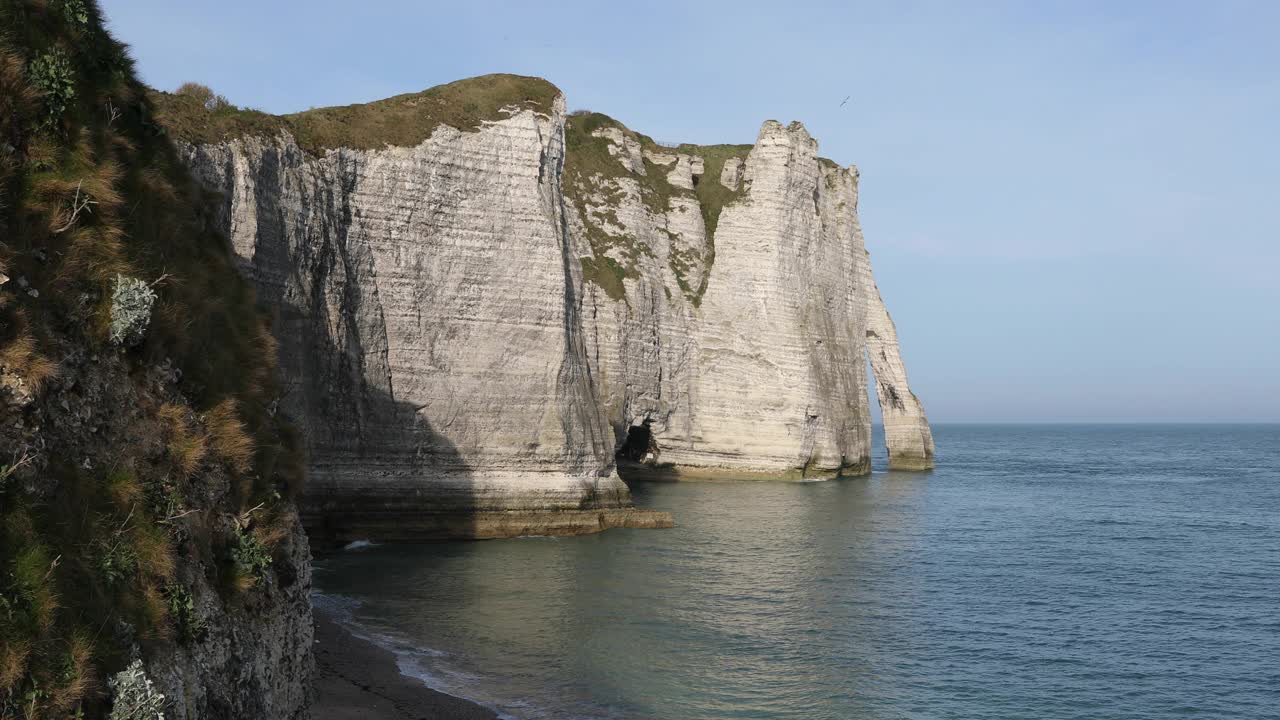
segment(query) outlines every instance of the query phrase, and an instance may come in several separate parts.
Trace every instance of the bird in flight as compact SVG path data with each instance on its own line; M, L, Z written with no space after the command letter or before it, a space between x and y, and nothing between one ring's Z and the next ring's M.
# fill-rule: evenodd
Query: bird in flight
M847 102L850 98L852 96L846 96L842 102L841 102L839 107L843 107Z

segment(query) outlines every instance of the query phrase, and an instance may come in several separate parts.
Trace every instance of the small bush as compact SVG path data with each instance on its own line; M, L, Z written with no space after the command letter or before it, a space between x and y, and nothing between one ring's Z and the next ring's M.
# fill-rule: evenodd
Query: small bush
M134 660L126 669L116 674L108 683L114 695L112 711L109 716L109 720L164 720L164 695L158 692L151 681L147 676L140 660Z
M127 544L123 538L110 538L99 547L97 563L99 573L109 586L117 586L136 575L138 567L138 558L132 547Z
M89 21L89 16L87 7L84 0L60 0L59 4L64 20L71 26L77 30L82 31L87 28Z
M45 109L44 123L48 126L54 126L60 121L76 95L75 80L75 71L70 59L61 49L55 49L44 53L31 62L28 72L31 82L42 95Z
M244 591L253 586L272 562L269 550L254 534L245 530L238 529L236 533L236 544L231 553L232 565L235 584L238 590Z
M175 91L175 95L194 98L207 110L214 111L234 107L226 97L215 93L212 89L205 85L188 81L182 85Z
M176 583L172 583L165 587L165 597L167 602L169 615L176 625L181 638L188 642L202 639L206 629L203 619L199 617L192 594L183 585Z
M113 343L127 347L137 345L143 338L150 321L152 308L157 297L155 292L144 282L136 278L117 275L113 292L111 306L110 338Z

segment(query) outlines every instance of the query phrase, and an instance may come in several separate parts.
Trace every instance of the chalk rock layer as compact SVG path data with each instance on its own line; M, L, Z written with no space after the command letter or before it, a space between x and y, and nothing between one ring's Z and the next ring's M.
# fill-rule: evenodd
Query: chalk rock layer
M282 370L296 384L283 403L304 428L312 465L303 518L319 536L339 541L361 537L501 536L529 532L590 532L614 525L664 523L631 509L629 490L613 470L613 441L596 398L578 316L581 275L566 236L559 183L563 154L563 98L547 114L520 107L472 132L441 125L421 145L364 150L331 149L318 156L304 151L289 133L180 146L186 161L205 185L224 194L221 221L246 272L267 304L277 310Z

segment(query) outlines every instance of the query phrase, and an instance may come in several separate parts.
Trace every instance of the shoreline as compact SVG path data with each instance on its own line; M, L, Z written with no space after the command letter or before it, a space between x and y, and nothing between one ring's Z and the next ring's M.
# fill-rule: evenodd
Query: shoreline
M316 669L314 680L312 720L499 720L496 712L473 702L431 689L418 679L401 673L393 653L354 635L335 618L332 612L317 607L313 609Z

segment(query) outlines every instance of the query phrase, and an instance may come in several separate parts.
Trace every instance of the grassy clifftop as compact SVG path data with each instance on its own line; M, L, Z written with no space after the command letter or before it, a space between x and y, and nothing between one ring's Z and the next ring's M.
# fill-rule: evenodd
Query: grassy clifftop
M293 571L283 550L296 519L288 501L303 480L298 442L275 408L280 392L268 319L233 266L229 243L213 231L206 200L181 166L124 46L107 35L93 0L0 0L0 718L104 717L113 702L108 680L138 653L145 659L200 640L209 622L273 602L265 589Z
M332 148L372 149L387 146L416 146L429 137L441 124L464 130L476 130L486 121L502 120L504 107L525 107L548 114L560 92L554 85L540 78L505 74L492 74L449 83L420 92L396 96L371 103L314 109L299 113L277 116L184 94L154 92L151 97L161 123L178 138L194 143L216 142L238 137L271 135L287 129L303 149L315 155Z

